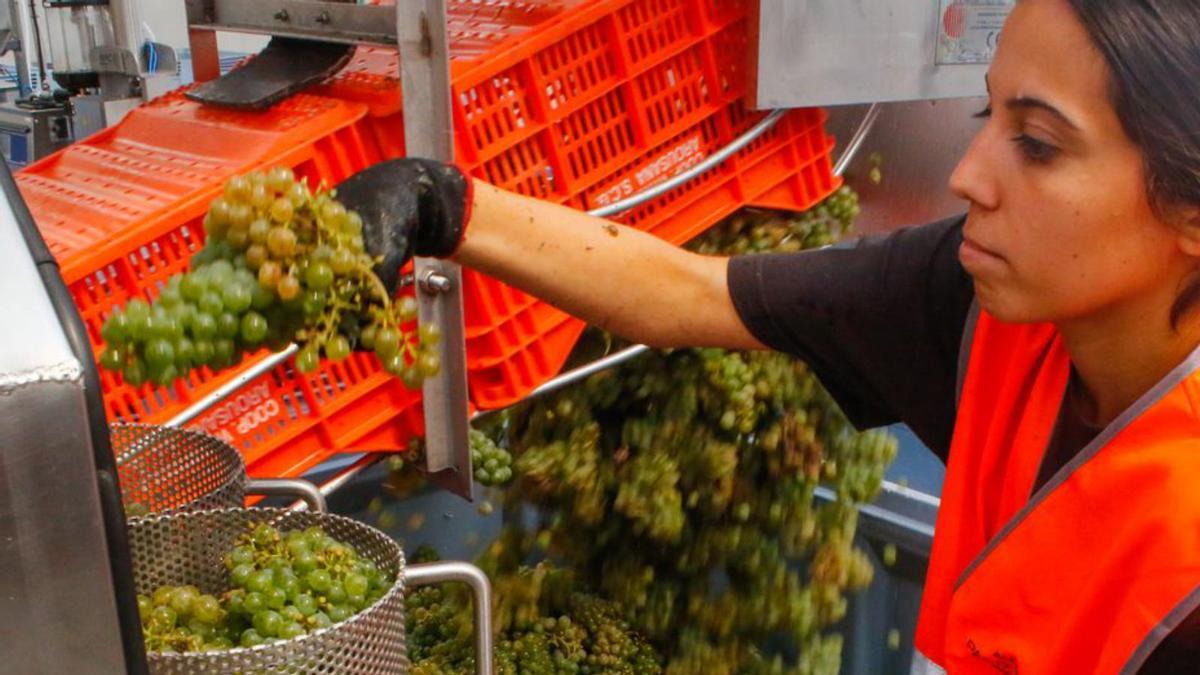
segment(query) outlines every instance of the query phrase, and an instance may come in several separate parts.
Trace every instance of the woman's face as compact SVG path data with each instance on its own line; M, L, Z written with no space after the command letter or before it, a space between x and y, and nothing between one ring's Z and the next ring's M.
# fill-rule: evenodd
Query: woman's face
M989 73L989 117L951 178L951 189L971 203L959 259L974 279L977 297L984 308L1002 320L1013 322L1060 322L1091 318L1111 309L1147 306L1147 298L1161 299L1175 292L1193 264L1179 247L1179 231L1158 219L1148 201L1141 152L1125 134L1110 100L1108 67L1066 0L1021 0L1011 14Z

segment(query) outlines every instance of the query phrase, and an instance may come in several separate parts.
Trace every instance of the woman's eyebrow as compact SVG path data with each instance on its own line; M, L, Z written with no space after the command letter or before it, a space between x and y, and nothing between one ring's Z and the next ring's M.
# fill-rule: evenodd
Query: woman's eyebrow
M1035 97L1021 96L1008 99L1005 104L1009 110L1029 110L1034 109L1046 111L1073 130L1078 131L1079 127L1066 115L1057 108L1045 101Z

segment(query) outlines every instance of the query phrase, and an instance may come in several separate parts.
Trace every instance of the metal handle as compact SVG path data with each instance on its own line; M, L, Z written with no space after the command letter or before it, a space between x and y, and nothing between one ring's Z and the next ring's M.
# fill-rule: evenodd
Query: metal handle
M477 675L493 675L492 652L491 588L488 577L476 566L463 562L437 562L407 565L404 571L405 587L416 587L448 582L460 582L469 585L473 597L474 609L476 668Z
M318 513L327 513L328 510L324 496L318 488L310 482L299 479L260 479L248 478L245 485L245 494L250 494L273 497L278 496L299 498L306 504L309 510Z

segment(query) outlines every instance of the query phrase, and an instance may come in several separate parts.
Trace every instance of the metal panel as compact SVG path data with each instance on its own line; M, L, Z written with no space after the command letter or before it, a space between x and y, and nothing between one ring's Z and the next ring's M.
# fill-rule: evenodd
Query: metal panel
M396 8L391 6L365 6L352 3L308 0L186 0L187 16L190 28L199 28L318 39L324 41L354 43L362 42L393 45L397 43ZM401 39L420 39L421 35L414 32L415 26L408 29L401 23ZM414 0L401 0L401 5L412 5Z
M944 53L948 43L977 42L995 46L997 19L1013 4L1011 0L940 0L761 0L757 28L755 107L768 108L839 105L872 102L937 99L983 95L988 55L962 51L949 58ZM947 36L947 25L958 25L965 38L955 42ZM979 63L937 65L953 60ZM946 16L961 11L961 22Z
M845 172L846 181L861 195L862 214L857 221L857 230L864 235L893 230L903 226L930 222L966 211L967 204L952 193L948 186L949 178L982 123L972 116L984 107L986 100L976 98L882 104L879 118ZM867 110L867 105L831 108L827 129L843 144L850 138ZM878 162L882 179L878 185L869 179L870 171Z
M0 315L19 320L20 324L0 332L0 571L0 607L0 655L19 656L22 673L118 673L126 670L104 520L99 496L83 366L74 353L20 230L11 204L0 204L0 285Z

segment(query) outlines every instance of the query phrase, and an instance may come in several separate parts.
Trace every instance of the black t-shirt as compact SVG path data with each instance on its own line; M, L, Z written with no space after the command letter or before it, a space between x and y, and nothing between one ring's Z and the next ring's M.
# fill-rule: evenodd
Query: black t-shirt
M945 462L948 455L955 419L958 363L966 321L974 295L973 285L957 257L964 217L959 216L939 222L802 253L740 256L729 261L728 278L732 301L749 331L767 347L803 358L856 426L863 429L902 421ZM1192 614L1161 644L1140 671L1148 675L1194 672L1200 659L1200 610ZM1034 489L1040 488L1100 431L1087 425L1071 406L1064 406Z

